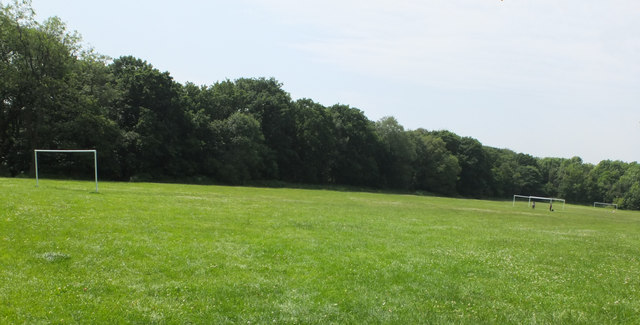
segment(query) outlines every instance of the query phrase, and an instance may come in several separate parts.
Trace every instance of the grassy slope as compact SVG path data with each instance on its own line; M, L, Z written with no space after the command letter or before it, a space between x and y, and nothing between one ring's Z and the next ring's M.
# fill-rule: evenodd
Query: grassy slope
M115 323L268 323L391 323L636 323L640 312L640 214L568 205L565 211L548 212L542 204L534 211L523 206L512 208L511 203L443 198L327 191L130 183L101 183L99 194L91 193L92 183L45 180L35 189L33 180L0 178L0 323Z

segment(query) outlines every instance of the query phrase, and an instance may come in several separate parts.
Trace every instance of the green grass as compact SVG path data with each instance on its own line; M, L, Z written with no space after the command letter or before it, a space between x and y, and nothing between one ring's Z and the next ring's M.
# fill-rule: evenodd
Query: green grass
M134 183L100 183L100 193L92 193L92 182L42 180L38 189L34 180L0 178L0 323L145 323L245 323L320 323L423 323L512 324L581 323L585 324L638 323L640 312L640 213L569 205L562 211L549 212L541 205L535 210L505 202L398 195L331 191Z

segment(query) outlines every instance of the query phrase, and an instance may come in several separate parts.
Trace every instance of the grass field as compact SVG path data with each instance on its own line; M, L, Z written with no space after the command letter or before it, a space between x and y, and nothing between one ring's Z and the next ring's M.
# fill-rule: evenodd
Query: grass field
M78 323L242 323L246 324L283 323L421 323L514 324L581 323L585 324L640 323L640 213L569 205L562 211L549 212L541 203L535 210L505 202L351 192L135 183L100 183L100 193L92 193L92 182L42 180L38 189L33 179L0 179L0 324Z

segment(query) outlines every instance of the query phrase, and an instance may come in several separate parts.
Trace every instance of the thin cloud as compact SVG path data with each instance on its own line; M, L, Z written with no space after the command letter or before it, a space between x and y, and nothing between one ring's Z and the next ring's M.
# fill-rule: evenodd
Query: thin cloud
M323 32L291 46L308 53L312 60L339 66L346 70L379 77L404 78L437 86L454 87L495 87L501 85L536 88L543 83L550 89L584 87L600 87L609 82L616 84L637 82L640 68L636 59L638 51L637 35L620 36L617 40L608 40L605 35L615 33L607 22L621 15L624 19L617 19L619 29L629 24L623 10L625 3L619 2L612 5L586 6L579 2L575 8L568 4L561 5L550 1L526 1L519 5L489 2L478 4L473 1L441 1L425 3L418 1L328 1L320 3L281 0L268 2L270 7L290 25L304 25Z

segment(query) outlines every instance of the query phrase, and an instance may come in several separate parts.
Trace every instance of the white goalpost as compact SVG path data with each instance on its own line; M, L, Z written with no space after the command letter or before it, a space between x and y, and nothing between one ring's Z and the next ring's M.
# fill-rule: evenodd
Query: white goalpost
M515 206L516 198L520 198L527 199L528 201L528 206L532 206L531 205L533 199L533 202L538 201L548 201L551 205L555 201L562 202L562 208L564 211L565 207L565 199L553 198L546 197L532 196L518 195L514 195L513 198L513 205L511 206Z
M94 159L94 164L95 186L95 191L98 192L98 184L97 161L97 150L56 150L38 149L34 149L35 161L35 165L36 187L40 186L39 185L38 160L38 153L93 153Z
M515 206L516 198L519 198L526 199L528 203L528 206L530 206L531 200L530 202L530 198L529 196L519 195L514 195L513 198L513 202L512 206Z
M617 204L609 203L598 202L594 202L594 207L611 207L615 210L618 208Z

